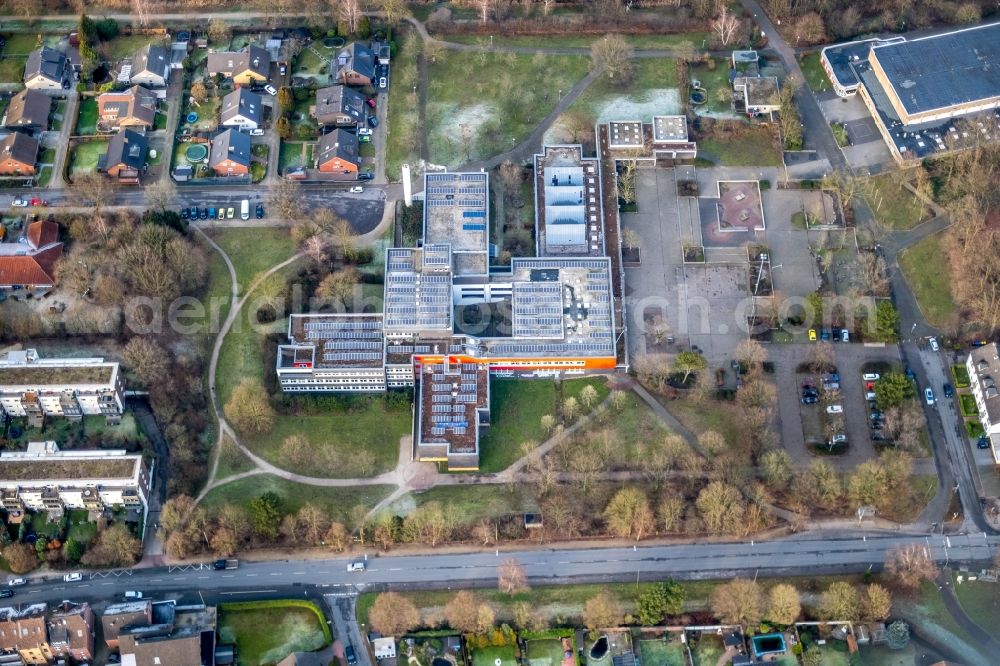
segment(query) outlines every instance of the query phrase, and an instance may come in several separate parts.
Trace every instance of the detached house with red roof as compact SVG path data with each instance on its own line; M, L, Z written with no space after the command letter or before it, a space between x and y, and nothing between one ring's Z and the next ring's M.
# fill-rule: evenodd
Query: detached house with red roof
M55 265L62 255L63 245L58 239L58 224L47 221L37 221L28 225L25 235L21 242L0 243L0 297L12 296L18 299L43 296L55 287Z

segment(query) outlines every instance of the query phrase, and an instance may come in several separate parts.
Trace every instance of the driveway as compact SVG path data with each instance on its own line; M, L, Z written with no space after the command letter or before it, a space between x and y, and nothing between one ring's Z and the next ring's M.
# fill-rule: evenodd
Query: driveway
M357 594L353 585L343 586L343 592L330 593L324 594L324 600L330 610L329 616L333 619L333 628L334 638L344 646L353 645L360 666L372 666L372 661L367 647L367 643L356 620L356 604ZM341 660L342 665L347 662L345 660Z
M69 139L76 125L79 101L79 94L75 91L69 91L63 114L63 121L56 146L56 155L54 161L53 172L48 188L61 189L66 185L63 175L68 154Z

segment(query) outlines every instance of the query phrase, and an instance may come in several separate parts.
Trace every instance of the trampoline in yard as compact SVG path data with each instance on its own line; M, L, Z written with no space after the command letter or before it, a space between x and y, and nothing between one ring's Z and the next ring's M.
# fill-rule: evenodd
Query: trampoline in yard
M751 638L754 654L759 660L767 655L776 654L783 654L786 650L786 644L782 634L775 633L756 636Z
M185 152L185 155L188 161L193 163L200 162L206 158L208 154L208 148L203 144L198 143L188 146Z
M189 112L186 117L186 123L192 124L198 121L199 117L196 112Z

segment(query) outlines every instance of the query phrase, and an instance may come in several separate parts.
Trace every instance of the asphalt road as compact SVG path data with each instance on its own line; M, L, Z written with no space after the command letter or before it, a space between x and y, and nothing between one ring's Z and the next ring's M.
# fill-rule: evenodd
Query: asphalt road
M806 534L764 542L718 542L627 548L553 549L491 553L467 553L415 556L369 556L365 572L347 573L348 558L246 562L234 571L214 571L210 567L171 570L167 568L136 569L122 574L85 574L83 582L65 583L59 575L35 576L27 586L15 588L17 603L62 600L105 600L119 596L126 590L139 590L156 597L209 595L213 598L319 594L344 596L367 590L456 587L496 584L497 566L506 558L514 558L523 566L532 584L650 580L666 578L691 579L727 578L738 575L784 575L855 572L880 568L891 548L915 542L925 544L938 562L974 564L990 560L1000 545L1000 537L974 533L948 537L938 536L835 532Z
M365 234L376 228L382 219L387 197L393 195L394 187L363 185L364 191L360 193L350 193L349 188L359 183L342 183L302 184L302 208L309 211L325 207L330 208L349 222L357 235ZM264 186L243 186L230 188L218 187L177 186L172 207L234 207L237 221L239 217L239 204L244 199L248 199L254 208L258 202L264 204L266 211L268 202L268 189ZM101 205L134 207L144 209L149 206L142 188L122 188ZM71 190L45 190L41 195L46 199L51 207L72 207L78 204ZM10 207L14 198L31 194L8 190L0 195L0 208L9 208L13 212L32 209L21 209Z

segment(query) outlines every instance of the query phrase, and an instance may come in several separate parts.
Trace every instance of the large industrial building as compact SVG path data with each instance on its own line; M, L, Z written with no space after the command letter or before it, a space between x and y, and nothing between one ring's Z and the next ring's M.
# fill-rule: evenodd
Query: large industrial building
M1000 23L993 23L911 40L900 37L887 40L874 39L831 46L823 49L821 62L838 94L847 97L859 92L894 157L900 161L906 161L1000 137L1000 124L997 109L1000 105ZM967 123L956 125L957 119L968 119Z
M621 249L605 247L605 235L620 236L617 228L606 233L599 161L583 157L581 146L547 146L534 160L537 257L514 257L508 266L490 266L496 253L488 235L489 185L486 173L431 173L424 176L423 239L417 248L388 248L386 258L383 314L291 315L287 343L278 347L276 372L283 392L329 391L367 393L410 387L415 389L414 456L420 460L447 462L449 469L478 469L480 431L489 425L489 374L525 374L612 369L618 365L623 324L614 289L613 271L622 264L608 255Z

